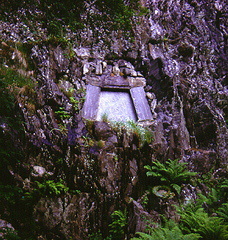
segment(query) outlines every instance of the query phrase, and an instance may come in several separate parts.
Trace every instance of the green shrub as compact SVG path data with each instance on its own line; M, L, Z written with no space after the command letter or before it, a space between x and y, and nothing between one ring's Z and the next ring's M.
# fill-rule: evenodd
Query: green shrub
M202 240L209 240L207 239L214 240L226 240L228 236L228 226L224 224L223 219L218 217L211 217L205 212L203 208L199 208L199 209L193 211L189 209L187 210L183 209L182 211L179 211L180 217L180 225L183 232L190 233L196 233L200 234Z
M23 192L21 188L11 185L0 185L0 199L10 205L10 204L12 205L16 203L22 194L22 192Z
M184 183L189 183L192 176L194 176L198 173L188 171L186 168L187 163L179 162L178 159L173 160L169 159L169 160L164 163L164 164L156 160L156 161L152 162L152 166L147 165L143 167L148 170L146 174L149 177L153 177L157 178L160 182L161 184L165 185L170 186L172 190L180 194L181 189L181 185Z
M200 235L198 234L193 233L187 234L183 234L181 230L178 226L177 224L172 221L170 221L166 223L165 227L161 227L150 229L150 234L139 232L137 234L139 237L132 238L131 240L196 240L200 239Z
M222 180L224 181L213 182L216 184L216 188L210 187L209 188L205 194L199 193L198 195L198 199L196 200L197 206L202 207L210 214L215 213L221 205L225 202L226 202L227 196L227 191L228 187L227 180Z

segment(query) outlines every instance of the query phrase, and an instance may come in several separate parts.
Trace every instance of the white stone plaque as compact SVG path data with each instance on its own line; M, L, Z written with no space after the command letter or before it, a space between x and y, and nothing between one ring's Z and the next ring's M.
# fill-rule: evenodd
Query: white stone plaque
M129 120L137 121L137 119L135 109L132 101L131 96L129 91L109 91L103 90L100 92L100 96L98 102L98 108L96 120L101 121L103 117L108 117L106 118L110 121L123 121L125 122Z

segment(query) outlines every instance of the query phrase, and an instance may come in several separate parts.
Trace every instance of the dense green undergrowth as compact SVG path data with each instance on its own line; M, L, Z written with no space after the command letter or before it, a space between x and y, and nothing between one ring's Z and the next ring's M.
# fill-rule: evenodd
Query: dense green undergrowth
M196 173L188 171L186 163L182 163L177 160L168 160L167 162L163 163L157 161L153 162L151 166L144 166L147 170L147 176L151 178L151 185L146 195L157 197L157 201L161 200L165 203L172 205L176 210L174 215L176 220L172 219L164 213L160 212L161 219L160 223L151 221L148 225L147 231L135 234L138 235L131 240L179 240L195 240L199 239L206 240L224 240L228 239L228 213L227 198L228 182L223 176L214 178L212 173L202 176L199 172L196 177ZM196 198L185 200L181 194L182 188L188 185L190 185L196 189L195 194L197 194ZM151 206L155 201L147 201L145 206L145 208L153 209L157 206ZM155 184L164 184L156 191L155 190ZM216 189L212 186L216 185ZM169 202L171 198L173 202Z
M0 120L1 129L0 134L0 159L1 159L0 163L1 169L5 169L9 163L9 165L14 164L20 161L23 157L23 155L19 148L21 146L15 146L15 143L13 141L13 137L17 136L19 139L24 140L23 123L23 119L21 115L18 107L16 103L16 94L13 94L17 87L25 86L24 85L27 80L15 71L9 68L1 67L0 70Z
M228 237L228 216L227 193L228 185L223 176L214 178L213 173L201 176L201 174L189 171L187 163L182 163L177 160L170 160L163 163L156 161L144 168L147 170L147 175L150 180L147 193L148 199L155 199L155 201L160 203L164 207L158 209L153 201L142 202L144 210L148 212L156 210L159 213L160 221L155 221L152 219L144 219L147 226L144 232L140 232L136 233L132 240L207 240L226 240ZM112 222L109 224L108 235L102 234L102 231L92 234L90 240L96 240L125 239L130 236L127 235L128 221L128 213L125 208L125 211L118 210L113 212L112 217ZM182 189L189 185L197 189L195 193L197 196L187 200L183 196ZM160 182L161 186L162 194L159 195L154 189ZM166 212L164 206L175 209L172 214ZM164 195L164 191L169 192L168 196ZM217 185L216 189L211 186Z

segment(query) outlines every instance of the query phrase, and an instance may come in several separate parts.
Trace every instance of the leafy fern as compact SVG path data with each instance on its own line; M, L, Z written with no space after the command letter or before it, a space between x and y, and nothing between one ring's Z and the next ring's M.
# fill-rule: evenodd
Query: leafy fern
M125 228L127 224L127 216L126 212L127 211L123 212L119 210L118 211L114 211L111 215L112 219L112 223L110 224L109 224L111 236L113 240L116 239L116 240L123 239L125 231Z
M228 226L224 224L222 219L217 217L210 217L206 211L205 213L203 208L200 208L195 211L185 211L180 214L181 218L181 222L180 223L182 228L184 232L191 233L197 233L201 235L202 236L202 240L209 240L207 239L214 240L218 240L218 239L222 240L226 240L228 236Z
M150 234L140 232L136 233L140 236L138 237L133 238L130 240L197 240L201 237L199 236L201 235L193 233L187 234L183 234L181 230L178 226L177 224L172 221L169 221L166 225L165 227L161 227L152 229Z
M225 204L221 204L223 205L219 208L218 209L216 212L219 217L225 221L223 222L226 222L227 224L228 220L228 203L223 203Z
M189 183L191 177L196 175L198 173L188 171L186 168L187 163L179 162L178 159L173 160L169 159L168 161L164 163L164 164L158 161L154 161L151 166L147 165L143 167L148 170L146 174L148 176L150 176L158 178L161 182L161 183L171 187L173 190L179 194L181 190L181 184L185 183Z
M34 190L37 191L42 195L46 195L47 196L51 195L54 196L58 196L65 193L69 190L69 188L65 186L61 180L59 182L55 182L52 180L48 180L43 183L36 181L38 189Z

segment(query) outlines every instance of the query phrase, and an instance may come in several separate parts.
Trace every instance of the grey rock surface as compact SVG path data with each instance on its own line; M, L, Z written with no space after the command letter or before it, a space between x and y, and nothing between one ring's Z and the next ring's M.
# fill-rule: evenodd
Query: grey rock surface
M12 130L11 125L0 115L0 125L1 135L7 144L24 153L19 163L13 163L3 168L5 179L17 186L23 186L28 179L30 185L26 187L31 194L35 184L30 177L41 178L41 182L52 180L58 183L60 178L70 188L69 192L53 197L43 196L38 199L32 210L32 215L41 230L37 230L41 239L89 239L89 233L102 230L105 235L111 220L110 215L116 208L125 207L129 209L131 222L128 232L130 236L146 227L140 216L157 219L157 213L144 211L140 198L146 187L144 166L154 160L178 159L189 163L191 170L205 173L216 167L226 166L228 157L227 104L228 97L227 82L227 40L226 5L225 1L193 0L195 1L163 0L152 1L142 0L142 4L151 11L148 15L141 17L139 23L135 25L133 42L120 33L113 32L107 43L97 40L88 29L81 33L81 42L75 42L73 56L69 56L69 48L46 41L33 41L27 62L34 62L34 74L31 78L34 83L34 94L21 91L16 100L17 106L14 115L23 119L22 132ZM109 123L99 121L102 114L94 121L86 121L82 118L86 87L90 82L95 86L112 83L117 77L124 88L130 84L144 89L147 96L144 100L149 104L153 119L149 124L154 141L141 147L137 133L111 127ZM29 43L33 36L31 32L23 32L23 24L19 22L11 23L0 21L1 53L7 47L2 43L18 42ZM5 65L15 67L21 64L15 49L8 49L8 55L4 56ZM24 223L14 223L20 229ZM24 71L30 71L24 64ZM131 110L131 119L135 118Z

